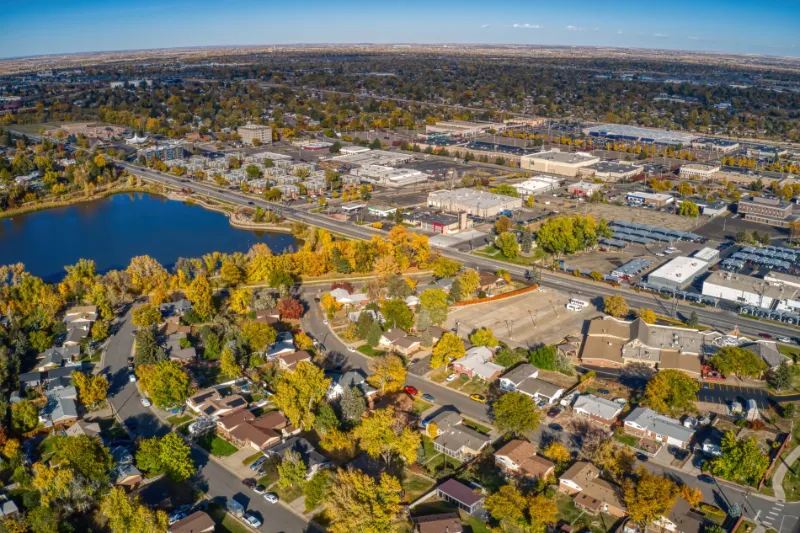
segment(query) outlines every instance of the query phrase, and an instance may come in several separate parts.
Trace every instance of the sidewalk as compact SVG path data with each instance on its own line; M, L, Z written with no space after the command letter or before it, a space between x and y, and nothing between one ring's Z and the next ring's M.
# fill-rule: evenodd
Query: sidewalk
M788 470L800 457L800 446L798 446L787 456L785 460L782 460L775 470L772 480L772 487L777 499L782 502L786 501L786 496L782 485L785 476Z

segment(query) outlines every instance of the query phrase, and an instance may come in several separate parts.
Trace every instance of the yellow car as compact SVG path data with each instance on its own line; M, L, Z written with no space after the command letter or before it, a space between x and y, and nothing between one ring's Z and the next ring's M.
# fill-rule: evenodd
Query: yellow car
M479 394L470 394L470 399L480 403L485 403L488 401L487 400L486 396Z

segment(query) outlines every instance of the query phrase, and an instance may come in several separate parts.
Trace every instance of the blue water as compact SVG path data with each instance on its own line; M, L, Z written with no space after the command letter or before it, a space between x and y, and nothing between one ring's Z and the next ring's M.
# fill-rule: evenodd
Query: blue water
M64 274L64 266L76 263L81 258L94 259L98 272L126 268L131 258L140 255L150 255L169 269L179 258L199 257L213 251L229 253L237 251L245 252L255 243L264 241L276 254L295 245L295 240L290 234L243 230L232 227L224 215L200 207L169 200L160 195L138 194L120 194L96 201L22 215L0 221L0 265L22 262L28 271L49 281L59 280Z

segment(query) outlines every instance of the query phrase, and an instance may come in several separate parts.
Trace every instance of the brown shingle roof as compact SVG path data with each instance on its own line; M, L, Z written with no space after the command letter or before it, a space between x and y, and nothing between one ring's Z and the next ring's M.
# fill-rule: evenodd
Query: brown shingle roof
M460 533L463 531L459 515L455 512L451 512L412 518L417 525L418 533Z
M567 480L572 481L583 489L591 482L599 476L599 470L591 463L584 461L579 461L572 465L560 478L562 480Z
M534 445L526 441L517 439L509 442L500 449L493 455L498 456L504 456L509 458L514 463L518 465L525 459L536 453L537 449Z
M214 531L215 524L209 515L202 511L198 511L175 523L169 527L169 533L198 533L208 531Z

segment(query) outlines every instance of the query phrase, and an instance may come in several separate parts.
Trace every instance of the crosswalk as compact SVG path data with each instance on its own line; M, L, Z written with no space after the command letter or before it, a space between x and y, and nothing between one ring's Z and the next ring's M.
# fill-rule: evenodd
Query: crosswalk
M761 519L762 524L770 528L777 529L774 524L777 523L780 528L780 518L783 512L784 504L779 502L774 503L772 508L768 511L766 516Z

